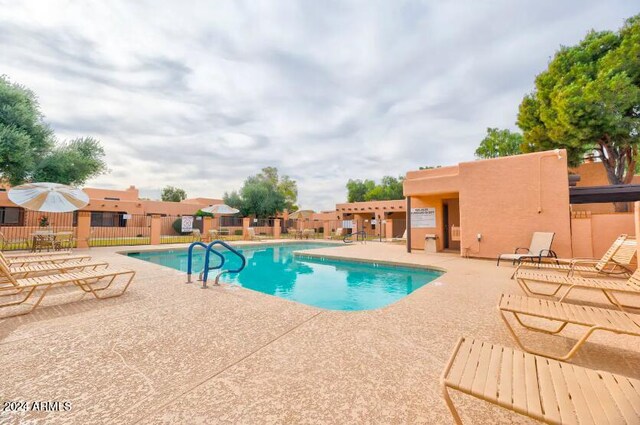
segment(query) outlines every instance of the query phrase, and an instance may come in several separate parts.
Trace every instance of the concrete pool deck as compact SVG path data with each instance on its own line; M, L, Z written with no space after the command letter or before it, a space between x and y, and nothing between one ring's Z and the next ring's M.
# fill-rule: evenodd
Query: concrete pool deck
M519 287L509 278L514 269L508 266L497 268L493 261L463 259L454 254L428 255L418 251L408 255L402 245L369 243L314 250L316 254L418 265L430 265L448 272L396 303L379 310L355 312L327 311L241 288L224 286L201 290L196 284L186 285L184 273L118 254L124 247L98 248L84 251L115 266L138 270L135 280L123 297L100 301L65 291L48 300L56 303L20 317L0 319L0 352L3 368L0 384L0 401L69 401L72 409L58 412L0 412L0 423L169 423L316 423L447 424L453 421L440 395L439 377L458 337L464 335L512 347L516 346L495 310L501 292L521 294ZM640 378L640 352L637 338L597 332L574 358L572 363ZM465 423L537 423L455 392L453 397ZM576 340L522 332L525 341L558 351L569 348ZM575 292L584 300L602 303L602 295L594 292ZM569 337L579 334L569 328ZM134 247L153 250L159 247Z

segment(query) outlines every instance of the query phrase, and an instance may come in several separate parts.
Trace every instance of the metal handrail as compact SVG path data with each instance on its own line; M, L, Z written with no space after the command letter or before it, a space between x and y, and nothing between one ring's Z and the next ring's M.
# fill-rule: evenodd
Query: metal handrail
M206 259L204 268L208 270L208 261L209 259L208 254L209 250L209 246L204 244L203 242L198 241L190 244L188 251L188 265L187 276L188 278L187 283L191 283L192 267L193 250L196 246L200 246L206 249L207 251ZM224 256L220 253L214 250L212 251L219 257L221 261L218 267L214 267L218 269L222 268L225 262Z
M239 257L241 261L241 265L237 269L229 270L224 270L217 275L215 281L215 283L217 286L220 276L226 273L238 273L243 270L246 265L246 259L243 254L238 251L230 245L224 241L220 240L216 240L207 245L207 251L205 255L205 267L203 271L202 278L203 284L202 288L205 289L207 284L209 270L218 269L223 266L210 268L208 267L209 255L210 252L213 252L219 255L222 255L212 247L215 245L221 245L234 254Z
M362 235L362 242L366 241L367 234L366 231L362 230L357 232L346 235L343 239L343 243L348 244L353 243L352 237L355 235L356 237L356 241L359 241L358 237Z

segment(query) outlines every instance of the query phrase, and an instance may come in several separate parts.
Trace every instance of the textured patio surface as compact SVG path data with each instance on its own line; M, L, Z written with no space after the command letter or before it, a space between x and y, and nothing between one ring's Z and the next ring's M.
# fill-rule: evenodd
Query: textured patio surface
M435 266L448 272L395 304L379 310L358 312L326 311L241 288L225 286L202 290L196 285L186 285L183 273L115 253L124 248L95 248L85 252L116 265L139 271L126 295L101 302L65 290L50 299L51 304L23 317L0 319L0 401L69 401L72 409L59 412L0 412L0 423L108 423L113 424L314 423L447 424L453 422L440 395L439 376L458 337L464 335L508 346L516 346L495 310L501 292L521 293L515 282L509 279L512 267L497 268L492 261L463 259L453 254L406 253L403 246L371 243L313 250L326 255ZM577 364L640 378L640 351L637 338L597 332L572 361ZM455 392L453 397L465 423L536 423ZM576 340L522 332L524 341L558 351L567 350ZM585 301L602 302L602 294L576 291ZM574 328L567 335L578 335Z

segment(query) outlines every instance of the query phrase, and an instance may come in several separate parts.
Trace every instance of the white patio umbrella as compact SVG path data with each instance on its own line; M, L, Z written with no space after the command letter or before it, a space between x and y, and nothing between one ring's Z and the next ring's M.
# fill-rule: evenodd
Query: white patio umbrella
M69 212L77 210L85 206L89 203L89 196L80 189L65 185L54 183L40 182L25 184L11 188L8 194L9 199L17 205L31 210L45 212Z
M214 214L215 215L231 215L239 213L239 210L231 207L225 204L218 204L209 207L203 208L202 207L201 211Z

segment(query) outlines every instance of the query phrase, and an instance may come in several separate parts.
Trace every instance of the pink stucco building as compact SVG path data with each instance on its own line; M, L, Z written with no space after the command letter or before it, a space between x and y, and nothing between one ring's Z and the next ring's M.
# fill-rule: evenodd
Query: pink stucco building
M461 163L454 166L407 172L403 191L407 199L407 206L412 212L413 223L410 234L410 249L423 249L426 235L435 235L437 250L460 252L462 256L493 258L501 253L513 251L514 247L528 247L532 234L537 231L554 232L555 236L552 248L561 257L601 255L620 233L635 234L633 213L614 213L611 204L583 204L572 209L570 203L567 160L565 150L557 150ZM585 165L574 171L585 174L586 178L581 185L594 185L607 184L602 164L594 163Z

